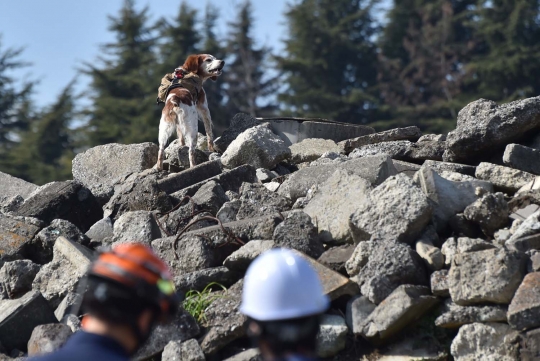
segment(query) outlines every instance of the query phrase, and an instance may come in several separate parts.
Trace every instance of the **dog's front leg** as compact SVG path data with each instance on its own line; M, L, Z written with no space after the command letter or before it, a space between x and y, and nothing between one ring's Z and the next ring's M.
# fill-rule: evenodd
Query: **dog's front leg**
M210 112L207 103L206 96L203 89L199 95L199 100L197 104L197 110L199 114L203 121L207 138L208 146L208 151L214 152L214 146L213 142L214 140L212 126L212 122Z

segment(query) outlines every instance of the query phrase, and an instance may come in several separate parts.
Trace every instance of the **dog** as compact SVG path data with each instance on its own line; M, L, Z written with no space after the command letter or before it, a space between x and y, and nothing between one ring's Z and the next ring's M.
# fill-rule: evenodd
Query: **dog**
M175 128L180 144L189 146L189 157L190 167L195 166L195 149L198 131L198 116L202 119L206 132L209 150L214 152L212 122L205 93L202 84L209 79L216 81L217 77L221 75L225 62L209 54L197 54L189 56L180 68L184 76L179 86L170 90L165 101L160 120L159 129L159 148L158 159L154 168L162 171L164 149Z

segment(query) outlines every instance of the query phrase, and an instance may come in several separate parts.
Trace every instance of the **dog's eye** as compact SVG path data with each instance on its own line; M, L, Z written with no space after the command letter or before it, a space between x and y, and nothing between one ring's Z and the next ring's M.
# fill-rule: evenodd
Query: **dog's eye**
M204 61L209 62L212 60L209 58Z

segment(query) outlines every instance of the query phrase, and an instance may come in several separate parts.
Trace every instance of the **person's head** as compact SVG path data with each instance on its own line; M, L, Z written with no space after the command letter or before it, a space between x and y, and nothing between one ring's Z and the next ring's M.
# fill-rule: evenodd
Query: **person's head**
M86 289L83 296L82 305L82 310L93 323L94 329L103 330L107 333L118 330L129 352L133 353L149 336L152 326L157 322L165 321L173 316L177 310L179 301L172 282L172 278L167 265L161 260L145 245L135 243L118 245L109 252L102 253L89 269L86 279Z
M247 333L255 341L261 350L262 355L267 359L283 357L289 354L302 354L310 356L314 354L316 337L319 328L320 316L328 308L329 300L323 291L321 283L316 272L303 257L290 250L284 249L274 249L264 253L253 261L247 271L245 278L240 311L248 317Z

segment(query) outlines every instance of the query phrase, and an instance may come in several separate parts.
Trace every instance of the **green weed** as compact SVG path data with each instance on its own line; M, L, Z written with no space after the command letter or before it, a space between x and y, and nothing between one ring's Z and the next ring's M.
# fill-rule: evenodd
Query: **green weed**
M188 291L183 302L183 306L185 310L193 316L197 321L197 322L206 321L205 310L216 300L224 296L223 293L212 292L212 289L214 286L221 289L226 292L227 291L226 287L216 282L212 282L207 285L202 291L192 290Z

